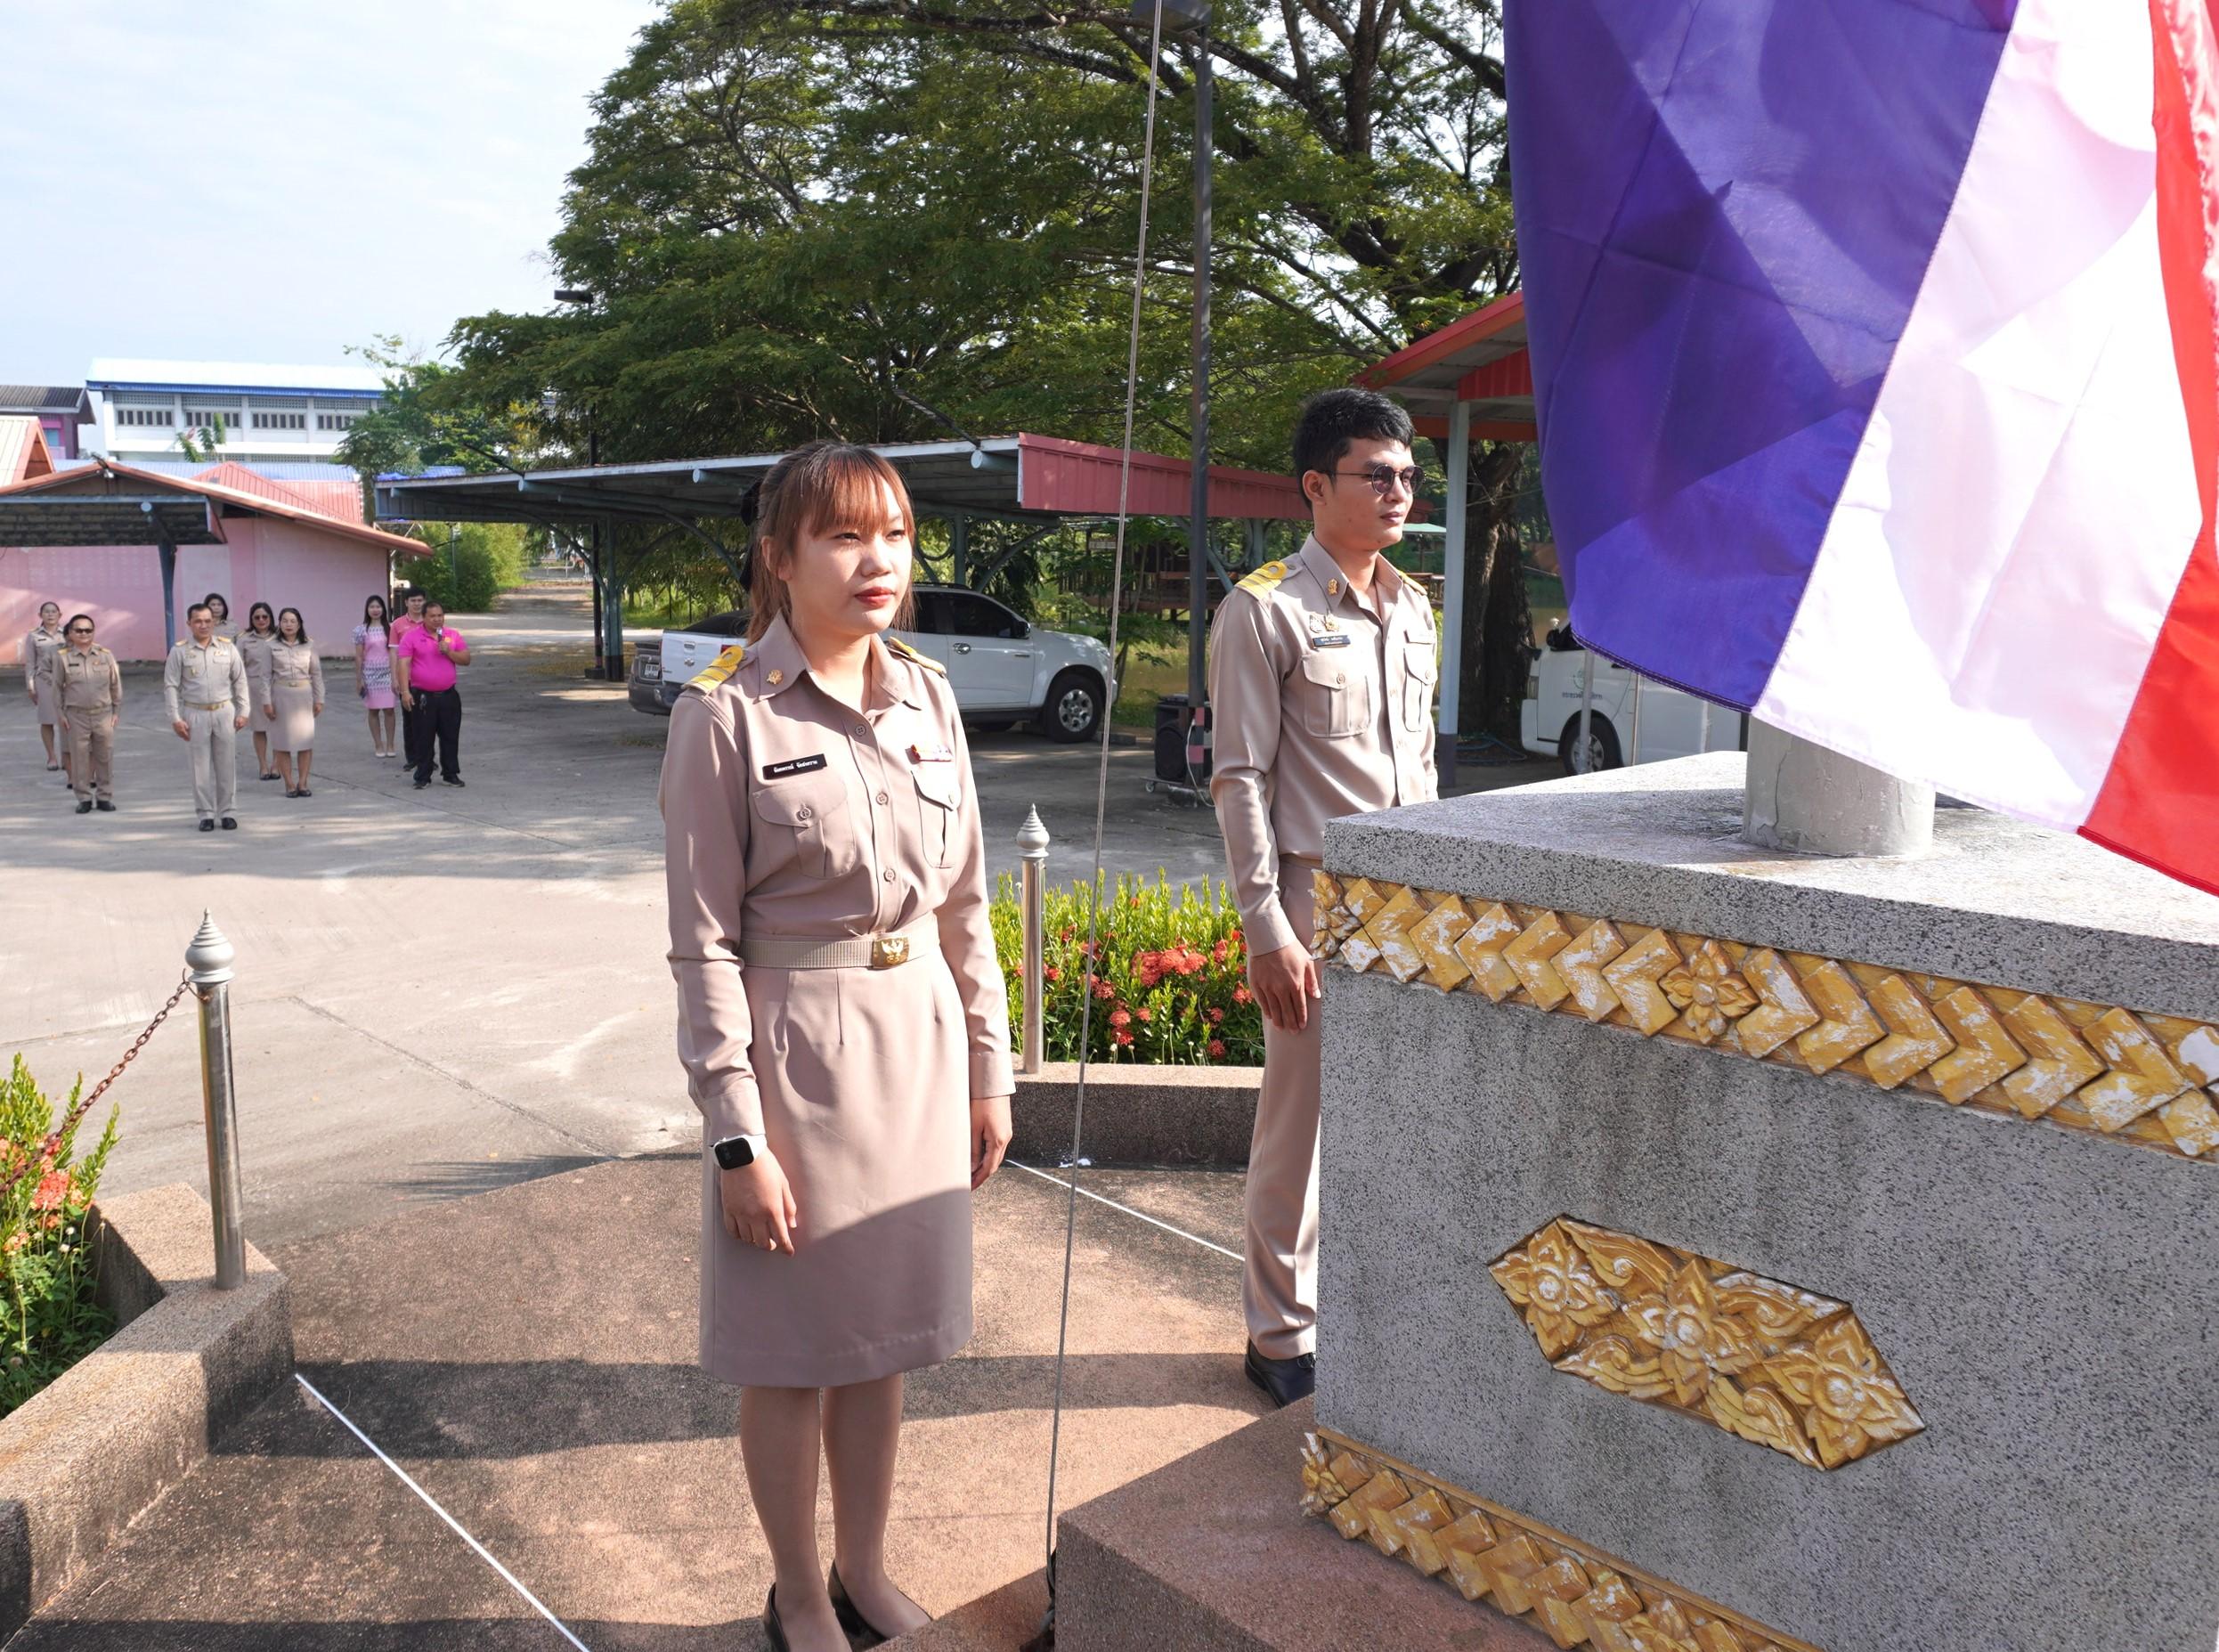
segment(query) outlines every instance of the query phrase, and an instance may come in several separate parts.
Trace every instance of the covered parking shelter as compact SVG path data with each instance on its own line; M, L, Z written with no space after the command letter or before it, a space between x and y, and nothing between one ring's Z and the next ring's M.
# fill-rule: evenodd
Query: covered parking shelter
M622 523L675 526L708 543L737 574L743 495L784 456L770 453L513 472L380 478L375 489L375 514L379 521L488 521L596 529L597 549L606 543L606 528ZM874 446L903 478L917 514L949 523L954 582L976 587L991 579L1002 562L979 566L970 554L970 525L978 521L1028 522L1045 530L1078 518L1116 516L1126 468L1122 449L1024 434L1008 436ZM1246 523L1249 562L1259 561L1265 522L1308 519L1307 504L1291 476L1214 465L1209 471L1209 517ZM1131 455L1128 509L1132 515L1184 518L1190 512L1191 463L1183 458L1136 452ZM614 681L624 675L622 634L623 582L613 555L596 555L603 671ZM1206 615L1190 614L1191 641L1199 649ZM1211 553L1215 571L1230 586L1233 577Z
M1522 292L1514 291L1358 371L1354 383L1394 395L1410 410L1418 435L1443 440L1446 448L1443 606L1443 656L1438 719L1443 781L1452 781L1459 708L1471 444L1475 441L1532 442L1539 438Z

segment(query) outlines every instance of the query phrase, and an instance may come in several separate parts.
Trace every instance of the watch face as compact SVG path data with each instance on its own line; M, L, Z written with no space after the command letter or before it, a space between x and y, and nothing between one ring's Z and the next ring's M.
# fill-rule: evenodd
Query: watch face
M715 1155L720 1167L726 1169L735 1169L747 1167L752 1162L754 1155L752 1144L744 1138L733 1138L718 1143L715 1148Z

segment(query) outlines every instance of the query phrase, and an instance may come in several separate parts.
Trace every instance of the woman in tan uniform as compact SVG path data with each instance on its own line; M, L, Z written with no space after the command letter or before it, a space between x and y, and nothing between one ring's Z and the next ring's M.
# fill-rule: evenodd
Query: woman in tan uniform
M49 772L66 769L70 758L65 743L58 742L59 703L53 684L53 663L65 643L61 610L57 604L49 600L39 606L37 625L26 636L20 651L27 690L34 703Z
M316 720L324 706L324 682L321 665L298 610L289 606L279 613L277 639L269 646L263 712L271 728L271 745L289 798L312 796L309 785Z
M978 805L957 707L940 669L882 635L908 606L914 521L899 477L868 449L818 443L788 456L764 479L758 517L750 639L697 677L673 709L662 785L673 971L680 994L679 1054L704 1121L702 1364L742 1389L739 1431L749 1485L776 1567L765 1627L779 1652L842 1652L930 1621L886 1576L882 1556L906 1371L947 1359L971 1336L971 1193L997 1168L1011 1133L1005 992L990 931ZM815 1518L819 1440L829 1469L836 1537L831 1582L820 1571Z
M248 626L235 640L248 678L249 710L248 729L251 734L261 781L272 781L280 777L271 761L269 746L270 720L264 709L270 703L269 650L276 639L276 620L270 605L258 600L250 605Z

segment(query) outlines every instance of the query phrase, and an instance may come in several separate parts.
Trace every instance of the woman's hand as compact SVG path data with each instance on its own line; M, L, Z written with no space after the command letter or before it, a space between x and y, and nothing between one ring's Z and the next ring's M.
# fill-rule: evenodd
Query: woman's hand
M975 1191L992 1176L1000 1167L1013 1134L1011 1115L1011 1098L1007 1095L973 1098L971 1103L971 1135L972 1157L971 1188Z
M274 707L272 703L265 703L263 708L263 714L265 720L274 720Z
M719 1170L720 1202L725 1227L741 1245L791 1255L795 1251L794 1234L800 1226L798 1212L789 1183L774 1156L767 1152L743 1168Z

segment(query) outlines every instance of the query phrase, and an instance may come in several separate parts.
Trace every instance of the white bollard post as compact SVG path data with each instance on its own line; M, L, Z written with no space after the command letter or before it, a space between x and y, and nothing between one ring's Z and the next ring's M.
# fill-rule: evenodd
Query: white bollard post
M1035 807L1031 807L1017 834L1021 862L1020 902L1023 953L1021 971L1023 988L1020 1071L1028 1074L1039 1074L1044 1065L1044 876L1050 836Z

